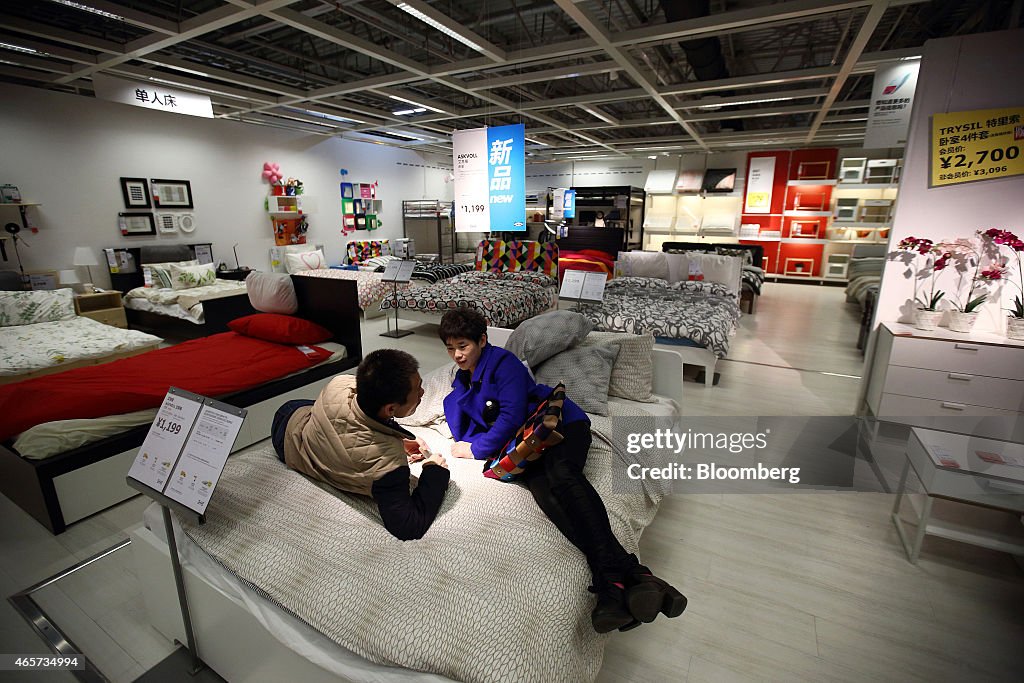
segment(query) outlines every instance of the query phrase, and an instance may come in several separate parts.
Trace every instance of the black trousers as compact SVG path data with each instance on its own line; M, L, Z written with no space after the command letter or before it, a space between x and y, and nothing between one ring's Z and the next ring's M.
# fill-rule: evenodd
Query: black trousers
M302 399L286 401L276 412L272 421L272 444L278 457L281 462L285 462L284 445L287 424L294 412L300 407L313 405L315 401Z
M638 563L636 556L626 552L612 532L606 509L600 497L583 472L592 439L589 422L580 421L562 425L564 441L546 450L542 456L525 470L521 479L528 487L540 508L566 537L585 554L597 587L607 582L622 582L627 571Z

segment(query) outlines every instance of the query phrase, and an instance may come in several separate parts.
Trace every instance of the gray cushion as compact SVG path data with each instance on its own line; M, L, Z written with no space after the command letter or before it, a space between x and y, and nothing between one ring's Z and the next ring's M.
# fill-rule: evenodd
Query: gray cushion
M595 331L590 333L581 344L581 347L600 345L608 345L618 350L609 381L608 396L616 396L636 401L649 402L656 400L652 398L654 337L650 334L638 335L614 332Z
M526 361L530 368L535 368L551 357L578 344L593 329L593 323L584 315L569 311L552 311L524 321L511 334L505 345L505 349L511 352L521 359Z
M562 381L565 385L567 397L579 406L586 412L599 415L608 415L608 391L612 368L619 351L618 345L602 344L593 346L582 346L570 349L554 356L542 364L535 373L537 382L553 387Z

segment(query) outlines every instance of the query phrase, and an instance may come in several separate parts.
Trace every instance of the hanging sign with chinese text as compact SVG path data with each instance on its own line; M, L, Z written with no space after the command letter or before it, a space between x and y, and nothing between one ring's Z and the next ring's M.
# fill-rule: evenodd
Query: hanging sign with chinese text
M775 157L768 156L764 157L750 157L748 175L746 186L744 214L767 214L771 212L771 203L774 183Z
M168 87L159 83L130 81L99 74L92 76L95 94L98 98L145 108L175 113L209 118L213 117L212 106L209 96L189 92Z
M899 147L906 146L911 110L916 89L920 60L897 62L876 70L863 147L869 149Z
M466 130L453 133L453 154L455 194L455 223L457 232L526 231L525 162L524 125L516 125Z
M930 186L934 187L1024 174L1024 158L1021 153L1024 142L1024 106L1011 108L934 114L932 118L930 160Z

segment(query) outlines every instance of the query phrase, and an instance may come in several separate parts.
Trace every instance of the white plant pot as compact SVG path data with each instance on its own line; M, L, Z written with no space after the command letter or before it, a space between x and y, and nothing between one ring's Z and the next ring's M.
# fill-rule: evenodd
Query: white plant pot
M1016 340L1024 340L1024 318L1018 318L1010 316L1007 320L1007 337Z
M914 316L914 328L928 331L935 330L942 315L942 311L935 311L916 309Z
M971 312L967 313L951 309L948 328L952 331L964 333L971 332L977 318L978 312Z

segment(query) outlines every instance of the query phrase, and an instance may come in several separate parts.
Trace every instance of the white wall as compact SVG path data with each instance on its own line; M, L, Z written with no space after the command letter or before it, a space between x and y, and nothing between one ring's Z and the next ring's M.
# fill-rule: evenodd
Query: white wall
M240 263L258 269L269 269L268 250L273 244L270 220L262 207L269 188L261 176L263 161L279 163L284 174L303 180L310 223L308 241L324 244L329 263L341 262L347 240L402 236L401 201L407 199L452 199L452 185L443 181L451 166L451 159L401 149L223 120L183 116L38 89L0 84L0 128L3 150L0 160L0 182L18 185L24 200L43 204L30 210L30 221L39 228L38 234L26 234L20 251L25 270L70 268L75 246L89 246L102 258L101 248L153 244L212 242L215 260L233 265L232 245L237 244ZM194 233L123 238L117 226L117 212L125 211L119 181L120 177L187 179L191 182L197 227ZM340 168L350 171L345 181L379 182L378 197L383 200L382 227L374 232L360 231L341 238ZM19 221L16 209L0 208L1 222ZM110 284L104 267L92 269L97 285ZM15 269L18 265L8 240L8 259L0 268Z
M907 236L924 237L934 240L972 236L976 230L998 227L1021 234L1024 224L1021 201L1024 196L1024 176L929 189L930 119L932 114L1022 105L1021 75L1024 71L1024 29L929 41L925 45L910 127L906 158L890 243L894 245ZM875 322L896 321L911 322L913 283L902 275L906 267L894 262L886 264ZM980 330L1002 332L1006 318L997 300L985 305L975 327ZM1005 287L1001 307L1008 307L1011 288ZM940 284L953 285L952 274L945 275Z

